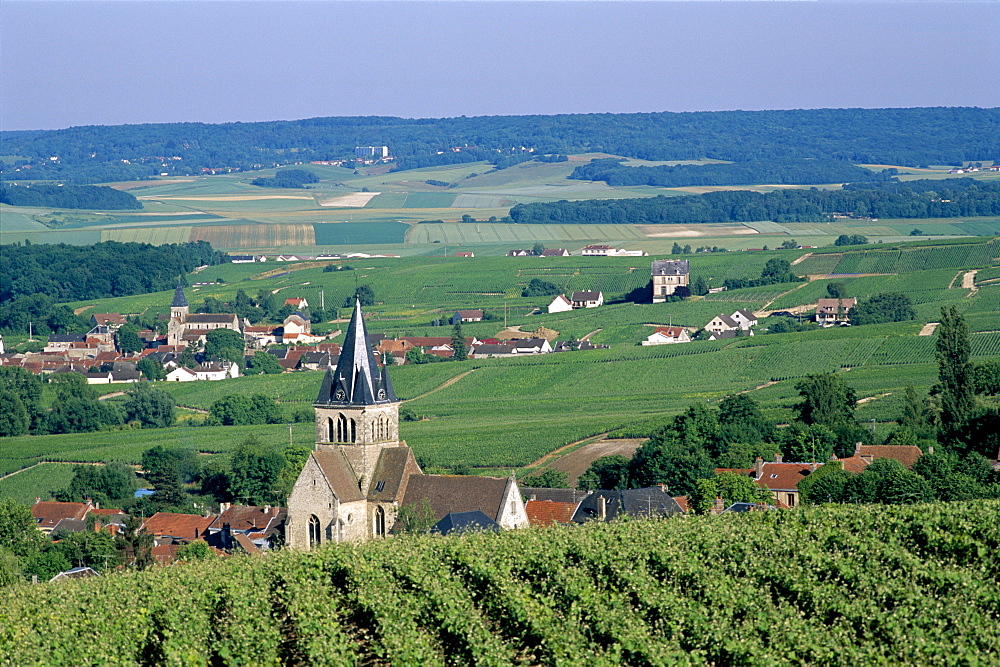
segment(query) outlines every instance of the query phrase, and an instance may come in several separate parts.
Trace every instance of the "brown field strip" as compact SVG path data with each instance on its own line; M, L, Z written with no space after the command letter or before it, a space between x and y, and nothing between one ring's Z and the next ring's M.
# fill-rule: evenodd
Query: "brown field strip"
M275 224L273 225L236 225L202 226L192 228L191 241L205 240L218 248L279 248L285 246L315 246L314 227L310 224Z

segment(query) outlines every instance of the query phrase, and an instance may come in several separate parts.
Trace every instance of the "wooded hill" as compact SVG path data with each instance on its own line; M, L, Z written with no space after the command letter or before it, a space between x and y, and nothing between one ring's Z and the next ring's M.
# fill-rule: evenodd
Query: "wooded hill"
M926 165L958 164L964 161L1000 159L1000 108L916 108L912 109L841 109L620 114L590 114L422 119L386 117L336 117L274 122L217 124L187 123L76 127L52 131L10 131L0 133L6 155L4 177L96 182L149 178L157 174L182 175L200 174L202 169L267 167L294 161L353 159L356 145L385 145L407 167L479 161L487 154L499 158L528 155L602 152L650 160L714 159L740 162L810 158L870 164Z

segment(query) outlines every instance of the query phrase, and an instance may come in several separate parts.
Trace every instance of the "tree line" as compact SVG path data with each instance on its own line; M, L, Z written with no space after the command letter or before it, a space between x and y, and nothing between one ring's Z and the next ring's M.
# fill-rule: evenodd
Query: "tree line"
M11 244L0 246L0 271L5 277L0 286L0 301L5 302L19 297L43 294L62 302L141 294L174 289L179 277L202 265L214 265L228 261L228 256L215 250L205 241L176 244L153 245L142 243L124 243L106 241L88 246L78 246L63 244Z
M619 158L604 158L576 167L568 178L580 180L603 181L610 186L635 186L644 185L662 187L769 184L788 184L805 185L831 183L888 181L894 178L896 169L888 169L877 172L842 161L828 160L761 160L738 163L714 163L698 165L625 166Z
M520 224L662 224L748 222L767 220L779 222L831 222L835 214L863 218L944 218L1000 215L1000 183L982 182L951 188L950 179L935 182L936 190L926 189L919 181L915 187L897 189L894 184L868 183L838 190L800 189L763 193L751 191L726 191L675 197L659 196L647 198L545 202L514 205L509 214L511 221Z
M38 184L26 185L8 184L0 186L0 203L16 206L29 206L76 209L119 210L134 210L143 208L141 202L130 193L103 186L81 185L60 185Z
M1000 109L960 108L914 108L910 109L840 109L612 114L579 114L412 119L391 117L333 117L286 121L217 124L183 123L77 127L51 131L9 131L0 133L6 154L19 157L4 159L4 173L42 180L56 178L85 182L150 178L164 172L174 175L196 175L213 168L258 169L287 163L288 149L295 148L296 161L352 159L356 145L386 145L406 168L499 157L520 159L520 147L535 149L525 159L541 154L602 152L649 160L715 159L739 162L794 159L825 159L856 163L909 165L948 164L1000 158Z

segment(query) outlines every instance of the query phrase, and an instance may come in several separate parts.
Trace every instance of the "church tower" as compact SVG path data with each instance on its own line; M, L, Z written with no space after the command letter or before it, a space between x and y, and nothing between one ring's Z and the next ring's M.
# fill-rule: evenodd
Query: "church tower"
M395 394L386 369L379 369L369 343L360 303L357 299L354 310L345 338L336 370L327 370L315 403L316 451L341 451L350 463L358 480L361 493L367 496L374 469L384 448L406 446L399 440L398 421L399 402Z
M182 323L185 321L189 313L189 305L185 295L181 284L178 284L175 290L175 294L171 303L171 311L170 316L177 319Z

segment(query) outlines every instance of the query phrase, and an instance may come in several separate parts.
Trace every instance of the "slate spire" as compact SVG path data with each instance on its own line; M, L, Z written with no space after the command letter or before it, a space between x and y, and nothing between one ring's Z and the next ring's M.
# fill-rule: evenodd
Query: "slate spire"
M190 307L184 293L182 285L178 282L171 304L171 308L182 307Z
M315 406L334 405L372 405L398 402L385 369L380 370L376 362L374 354L368 343L368 338L359 300L356 300L354 311L344 340L336 370L328 370L321 385Z

